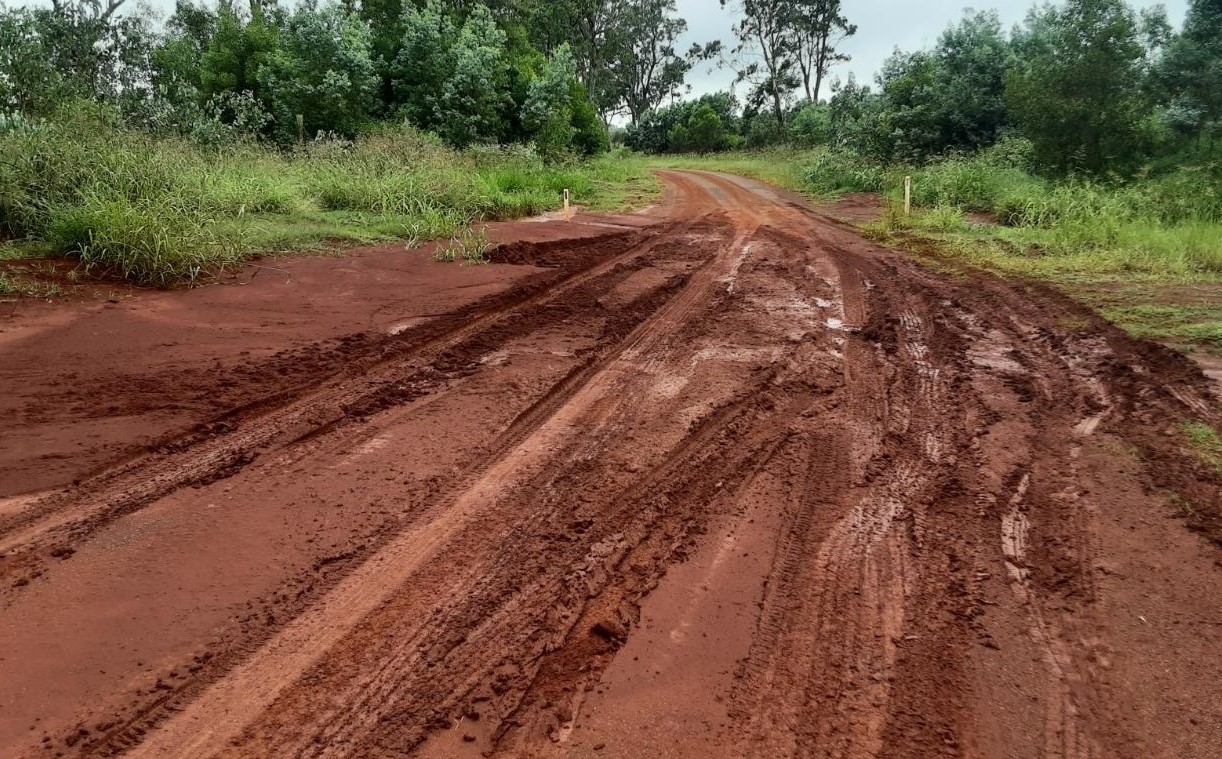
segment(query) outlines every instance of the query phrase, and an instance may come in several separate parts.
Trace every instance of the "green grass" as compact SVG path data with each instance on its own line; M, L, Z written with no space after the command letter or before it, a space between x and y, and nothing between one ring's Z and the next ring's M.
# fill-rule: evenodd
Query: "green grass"
M51 255L77 256L87 271L160 286L189 282L264 252L305 250L393 239L422 240L449 238L478 221L518 218L561 207L563 190L570 189L575 204L606 212L647 204L658 192L658 183L642 159L621 152L582 162L547 165L529 150L488 148L457 152L407 127L384 128L353 143L318 143L286 154L255 144L238 144L216 152L188 142L94 125L42 124L36 129L0 135L0 235L14 240L0 246L0 258Z
M1222 477L1222 438L1214 428L1204 422L1194 421L1189 421L1181 424L1181 429L1189 446L1202 461L1213 467L1218 474Z
M820 150L797 151L781 148L756 151L739 151L702 155L673 155L653 156L649 158L649 165L655 168L689 169L721 172L750 177L792 190L806 190L805 173L807 165L824 152Z
M1098 309L1105 318L1119 325L1135 336L1163 341L1198 345L1222 352L1222 306L1207 307L1145 303L1137 303L1117 306L1103 306Z

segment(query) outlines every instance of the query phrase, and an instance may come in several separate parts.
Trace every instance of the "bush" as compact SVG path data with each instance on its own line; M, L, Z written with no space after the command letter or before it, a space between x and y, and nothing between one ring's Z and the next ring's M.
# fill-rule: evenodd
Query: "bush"
M209 220L184 212L168 199L138 202L119 197L89 196L81 205L53 210L48 226L47 240L57 251L77 254L87 269L117 274L131 280L162 285L194 280L202 274L223 265L240 261L242 252L236 242L217 233L215 225Z
M825 195L832 195L848 192L883 192L887 170L880 164L853 153L842 151L828 151L818 156L813 164L805 169L805 184L811 191Z
M285 153L238 140L221 153L181 139L162 139L93 122L44 125L35 130L10 130L0 135L0 231L6 236L46 242L57 252L77 256L90 269L160 286L190 280L239 260L261 245L334 236L337 217L350 228L375 229L377 235L403 234L416 239L450 237L458 227L478 219L497 219L536 214L559 205L565 187L587 197L596 189L592 178L622 170L623 158L597 162L548 165L529 148L481 147L461 154L408 127L381 127L356 140L321 140ZM260 230L279 217L282 231L303 219L307 231L270 238Z
M978 158L953 158L913 171L913 199L916 204L930 206L949 206L968 211L994 211L1003 197L1038 192L1044 184L1018 169L997 167L987 160Z

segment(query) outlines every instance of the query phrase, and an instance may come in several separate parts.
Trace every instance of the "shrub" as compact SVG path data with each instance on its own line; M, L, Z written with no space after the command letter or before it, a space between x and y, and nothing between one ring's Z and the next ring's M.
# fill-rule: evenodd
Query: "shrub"
M41 124L38 129L12 129L0 134L0 234L47 242L55 252L79 256L88 268L160 285L190 280L242 258L259 245L250 232L260 233L264 246L309 241L349 229L371 230L374 237L400 232L415 240L450 236L473 220L532 215L558 206L565 187L585 197L595 191L594 178L628 177L632 172L622 155L593 162L547 164L530 149L486 146L460 153L444 146L437 138L403 126L383 126L356 140L323 139L285 153L240 140L229 144L222 153L196 143L123 130L96 121ZM290 234L282 231L300 216L307 231ZM264 223L279 217L280 230L264 234Z
M842 151L829 151L819 155L805 170L805 184L811 190L820 194L831 195L847 192L880 192L884 189L886 170L881 164L853 153Z

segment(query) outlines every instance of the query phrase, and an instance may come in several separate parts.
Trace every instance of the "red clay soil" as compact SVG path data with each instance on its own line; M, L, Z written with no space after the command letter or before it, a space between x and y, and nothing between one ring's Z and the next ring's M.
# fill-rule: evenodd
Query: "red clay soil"
M666 172L667 199L652 215L503 225L495 265L463 267L392 247L331 259L280 260L232 285L98 302L12 303L0 337L0 756L265 757L663 756L686 757L1212 757L1222 755L1222 522L1222 481L1186 447L1177 425L1187 417L1222 425L1218 399L1198 368L1163 347L1132 340L1056 293L971 272L952 277L868 242L793 196L748 180L697 172Z

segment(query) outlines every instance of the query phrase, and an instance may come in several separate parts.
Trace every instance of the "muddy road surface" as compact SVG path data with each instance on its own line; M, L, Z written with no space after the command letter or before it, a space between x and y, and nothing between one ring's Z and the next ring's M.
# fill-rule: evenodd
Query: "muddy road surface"
M0 757L254 757L1220 757L1222 749L1222 567L1219 476L1185 449L1181 420L1222 422L1217 395L1196 367L1161 347L1132 340L1050 291L929 263L875 245L796 198L745 179L695 172L668 172L666 199L647 215L504 226L493 267L442 265L403 250L278 264L249 285L150 295L108 306L72 303L14 311L0 336L0 374L8 406L0 468Z

